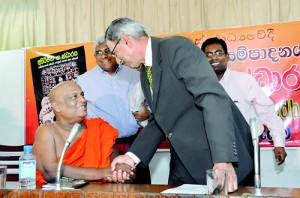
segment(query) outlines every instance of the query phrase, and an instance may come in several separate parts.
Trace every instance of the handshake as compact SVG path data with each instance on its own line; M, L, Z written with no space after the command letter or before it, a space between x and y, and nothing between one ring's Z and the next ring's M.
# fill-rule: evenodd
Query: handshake
M109 173L106 177L106 180L117 183L130 183L135 177L135 163L132 158L127 155L121 155L117 157L111 162L111 166L107 168L109 169L110 167Z

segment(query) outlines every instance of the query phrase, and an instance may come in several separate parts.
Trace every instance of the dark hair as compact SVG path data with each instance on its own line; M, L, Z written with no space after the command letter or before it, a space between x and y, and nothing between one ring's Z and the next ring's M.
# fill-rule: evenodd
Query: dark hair
M205 50L206 46L212 44L216 43L221 45L223 49L225 54L227 55L228 53L227 45L225 41L222 39L220 39L216 37L211 37L213 38L210 38L203 42L202 46L201 47L202 51L205 52Z

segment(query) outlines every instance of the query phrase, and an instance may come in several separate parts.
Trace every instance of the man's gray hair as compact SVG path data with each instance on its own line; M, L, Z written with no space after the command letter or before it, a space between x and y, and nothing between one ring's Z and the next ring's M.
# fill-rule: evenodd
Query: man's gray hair
M136 39L140 39L143 36L148 36L148 35L143 25L131 19L127 18L120 18L113 20L109 26L106 30L105 35L105 39L108 40L113 41L117 41L120 37L122 34L131 36Z
M104 36L99 36L101 37L98 37L94 44L94 51L96 54L97 48L98 46L106 43L105 38Z

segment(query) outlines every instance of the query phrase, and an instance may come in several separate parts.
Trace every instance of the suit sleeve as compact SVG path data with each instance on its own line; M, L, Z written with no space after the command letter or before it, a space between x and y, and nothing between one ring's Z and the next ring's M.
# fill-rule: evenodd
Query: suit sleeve
M235 143L235 137L232 112L231 109L230 99L218 81L214 72L203 53L199 48L187 39L184 39L180 37L175 37L176 42L173 41L168 48L169 53L168 54L171 66L173 71L179 80L182 80L189 93L193 96L195 104L198 109L202 111L205 125L205 130L212 156L213 163L226 162L236 162L237 160L236 151L234 147Z
M159 145L162 141L164 137L163 132L162 132L154 119L151 120L148 124L139 134L130 148L129 151L130 152L134 153L141 161L141 166L145 166L149 164Z

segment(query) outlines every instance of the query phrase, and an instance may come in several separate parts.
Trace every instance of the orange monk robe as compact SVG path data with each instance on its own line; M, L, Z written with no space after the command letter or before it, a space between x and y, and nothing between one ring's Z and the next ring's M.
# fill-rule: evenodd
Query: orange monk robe
M110 155L112 154L115 141L118 135L118 131L107 123L107 122L99 118L93 118L89 120L84 118L84 123L86 124L87 128L80 138L67 149L63 162L63 164L66 164L79 167L89 167L102 168L106 167L110 165ZM38 182L45 182L45 181L41 173L37 169L36 180ZM58 162L60 157L58 157L57 160Z

